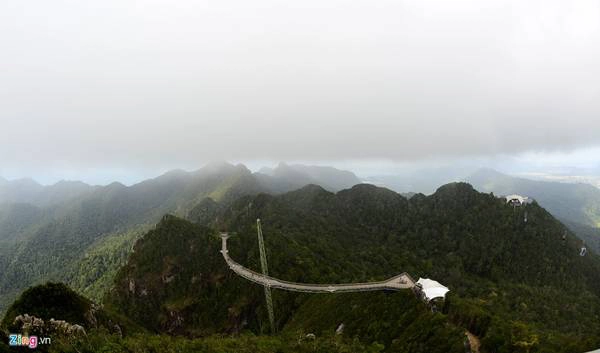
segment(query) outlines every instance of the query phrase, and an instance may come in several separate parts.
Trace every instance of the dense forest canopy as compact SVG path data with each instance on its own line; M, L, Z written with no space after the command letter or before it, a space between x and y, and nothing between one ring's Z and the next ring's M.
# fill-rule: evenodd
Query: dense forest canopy
M409 200L391 191L364 184L334 194L314 185L279 196L262 195L242 198L229 207L219 207L215 202L203 201L194 214L197 220L210 228L203 228L172 218L165 218L159 227L138 243L129 263L117 276L117 285L107 300L148 324L149 329L190 334L223 330L229 332L246 328L256 332L264 332L267 325L261 289L235 276L227 269L218 252L220 245L216 230L226 230L234 234L229 247L232 257L249 268L259 269L255 222L258 217L263 221L270 272L275 277L297 282L326 283L380 280L405 271L413 275L437 279L452 289L446 312L455 324L466 326L480 336L484 345L491 351L511 347L512 331L519 329L526 337L538 337L540 347L560 346L564 342L588 342L599 327L600 262L595 253L585 257L579 256L580 241L536 203L518 209L489 194L479 194L467 184L458 183L444 186L431 196L416 195ZM311 329L308 318L321 316L314 308L320 305L310 296L276 291L274 295L278 328L285 330L289 327ZM151 302L146 295L142 300L130 288L131 279L148 293L154 293ZM149 314L149 307L160 307L167 311L160 314ZM209 277L205 272L194 272L194 268L211 268ZM332 320L325 329L334 330L339 323ZM159 239L174 248L158 247ZM209 317L217 317L217 324L207 324ZM367 304L374 294L362 294ZM203 293L203 299L195 298L191 293ZM328 320L316 320L323 325ZM177 285L179 278L185 285Z
M232 334L239 338L251 334L266 338L273 330L268 321L262 288L237 276L228 269L220 253L219 230L231 233L229 248L231 256L243 265L255 270L260 270L255 221L262 219L270 274L289 281L316 283L360 282L381 280L403 272L440 281L452 290L436 314L410 291L324 295L301 294L281 291L273 292L277 337L282 340L314 334L323 346L340 339L339 344L392 352L463 352L466 330L481 341L481 352L575 352L589 350L600 345L600 259L593 251L584 256L579 256L580 240L536 203L517 208L491 194L480 193L464 182L442 186L431 196L413 195L410 199L386 189L364 184L334 194L314 185L277 196L265 194L242 196L230 202L217 202L208 198L201 200L188 212L189 220L167 215L135 243L134 249L102 300L107 312L123 314L141 328L131 336L116 339L121 347L151 333L192 338L186 345L207 344L214 335ZM81 348L92 343L79 342ZM166 337L154 343L169 341ZM92 335L105 335L96 330ZM336 335L341 326L343 333Z
M164 214L169 213L185 217L206 197L227 205L242 196L256 194L260 192L279 193L295 189L311 182L322 184L335 191L354 185L358 180L354 174L332 168L295 165L289 167L283 164L269 174L253 173L241 164L235 165L223 162L214 162L194 172L175 170L131 186L115 183L100 187L94 187L78 182L61 182L48 186L43 186L30 180L7 181L0 185L0 267L0 314L28 286L50 280L65 282L78 291L96 300L100 300L104 291L109 288L116 272L125 263L135 241L161 219Z

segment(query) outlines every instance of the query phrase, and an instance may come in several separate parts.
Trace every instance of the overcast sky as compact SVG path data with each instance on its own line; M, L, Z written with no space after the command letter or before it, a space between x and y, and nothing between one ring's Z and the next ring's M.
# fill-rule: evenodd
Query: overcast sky
M600 1L557 1L399 1L335 0L269 1L111 0L95 1L0 1L0 176L59 176L97 180L142 177L147 173L175 167L194 168L210 160L259 161L365 161L365 166L383 159L391 164L428 160L526 155L563 156L600 146Z

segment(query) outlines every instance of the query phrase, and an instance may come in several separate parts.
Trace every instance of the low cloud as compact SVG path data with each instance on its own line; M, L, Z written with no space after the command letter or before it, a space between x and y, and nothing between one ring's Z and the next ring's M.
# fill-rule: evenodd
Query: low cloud
M378 158L395 161L521 153L527 151L566 151L600 144L600 22L596 21L600 6L596 1L563 2L477 1L380 2L304 1L292 4L273 1L178 2L152 1L143 7L127 2L112 0L97 3L15 2L0 5L0 67L0 100L0 170L115 168L151 169L193 165L216 159L243 160L337 160Z

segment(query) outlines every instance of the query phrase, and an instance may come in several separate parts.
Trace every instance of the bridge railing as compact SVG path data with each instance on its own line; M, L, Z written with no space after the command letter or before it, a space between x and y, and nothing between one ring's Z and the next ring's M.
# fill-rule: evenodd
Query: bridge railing
M233 260L228 253L226 241L226 237L223 237L222 246L222 253L225 260L229 266L235 273L248 280L266 286L302 292L328 292L359 291L368 291L385 289L396 290L413 287L415 282L406 272L399 275L383 281L360 283L332 284L320 284L298 283L279 279L259 273L243 266ZM400 285L393 285L397 279Z

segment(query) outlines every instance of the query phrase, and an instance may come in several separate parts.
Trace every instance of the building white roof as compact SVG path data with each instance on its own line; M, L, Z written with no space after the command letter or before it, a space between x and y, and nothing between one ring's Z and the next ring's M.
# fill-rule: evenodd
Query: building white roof
M514 194L510 195L505 196L506 201L508 202L512 200L517 200L522 204L527 204L531 202L532 200L525 196Z
M449 289L438 282L437 281L425 278L421 278L416 282L421 285L424 295L425 293L425 298L429 301L436 298L444 298Z
M520 201L521 202L523 202L529 198L520 195L514 194L511 195L509 195L505 196L506 200L508 201L516 199Z

